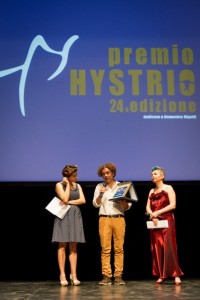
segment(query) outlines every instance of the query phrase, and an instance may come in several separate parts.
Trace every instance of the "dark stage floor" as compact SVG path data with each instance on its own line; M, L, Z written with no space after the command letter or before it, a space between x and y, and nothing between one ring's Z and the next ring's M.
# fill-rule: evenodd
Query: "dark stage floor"
M0 282L0 300L30 300L35 299L44 300L48 299L57 300L72 299L70 300L87 299L94 299L98 300L103 299L130 299L141 300L173 300L177 299L198 300L200 299L200 279L192 279L184 280L183 278L181 286L175 286L171 280L166 281L163 285L157 285L151 280L143 280L127 281L125 286L118 286L114 285L108 286L101 286L95 281L84 282L79 286L74 286L60 287L59 282L51 281L40 281L28 282L12 281Z

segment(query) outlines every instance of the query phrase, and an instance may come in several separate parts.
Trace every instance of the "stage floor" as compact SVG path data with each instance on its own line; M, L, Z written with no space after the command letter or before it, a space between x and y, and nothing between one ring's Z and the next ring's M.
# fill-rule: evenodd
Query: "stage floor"
M76 300L80 299L85 300L94 299L98 300L103 299L119 299L152 300L173 300L177 299L192 300L200 300L200 279L188 279L186 280L182 279L182 286L175 286L171 280L166 281L163 285L156 285L154 281L150 280L144 280L126 281L126 286L118 286L114 285L108 286L101 286L95 281L84 282L79 286L74 286L60 287L59 282L51 281L38 281L30 282L10 281L12 282L4 281L0 282L0 299L3 300L45 300L49 299L56 300L65 300L63 299Z

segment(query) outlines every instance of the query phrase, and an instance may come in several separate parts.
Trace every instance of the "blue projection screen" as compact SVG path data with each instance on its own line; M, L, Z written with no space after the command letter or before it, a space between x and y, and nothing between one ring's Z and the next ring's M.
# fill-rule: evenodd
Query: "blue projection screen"
M79 164L79 181L98 181L97 170L99 165L109 161L116 163L118 169L117 180L150 181L152 165L162 165L166 170L168 180L200 180L200 123L199 112L200 90L200 1L190 0L170 0L162 1L152 0L64 1L2 1L0 13L0 86L0 182L37 182L56 181L61 175L61 171L66 163Z

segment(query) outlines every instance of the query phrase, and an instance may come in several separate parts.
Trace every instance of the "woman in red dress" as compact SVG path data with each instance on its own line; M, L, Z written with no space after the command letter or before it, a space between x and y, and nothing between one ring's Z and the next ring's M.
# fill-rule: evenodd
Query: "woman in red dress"
M175 278L175 284L180 285L181 283L180 276L184 275L179 265L177 252L176 231L174 214L173 212L176 207L176 195L174 190L171 185L164 184L165 170L161 167L156 166L152 168L152 182L155 184L155 188L151 189L149 193L147 202L146 207L146 212L149 218L153 222L155 226L158 226L158 220L168 220L168 228L150 229L150 238L152 258L152 274L158 277L157 284L162 284L166 278L171 277Z

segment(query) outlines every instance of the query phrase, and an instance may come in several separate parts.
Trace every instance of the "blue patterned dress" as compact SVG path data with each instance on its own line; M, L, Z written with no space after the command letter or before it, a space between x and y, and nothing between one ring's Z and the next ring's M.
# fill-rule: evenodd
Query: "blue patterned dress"
M66 242L70 242L85 243L85 237L84 233L82 215L79 206L70 204L70 208L66 214L63 219L61 219L57 217L55 217L54 222L52 238L52 243ZM74 190L70 190L70 193L69 200L74 200L79 199L79 189L77 183L76 185L76 189Z

